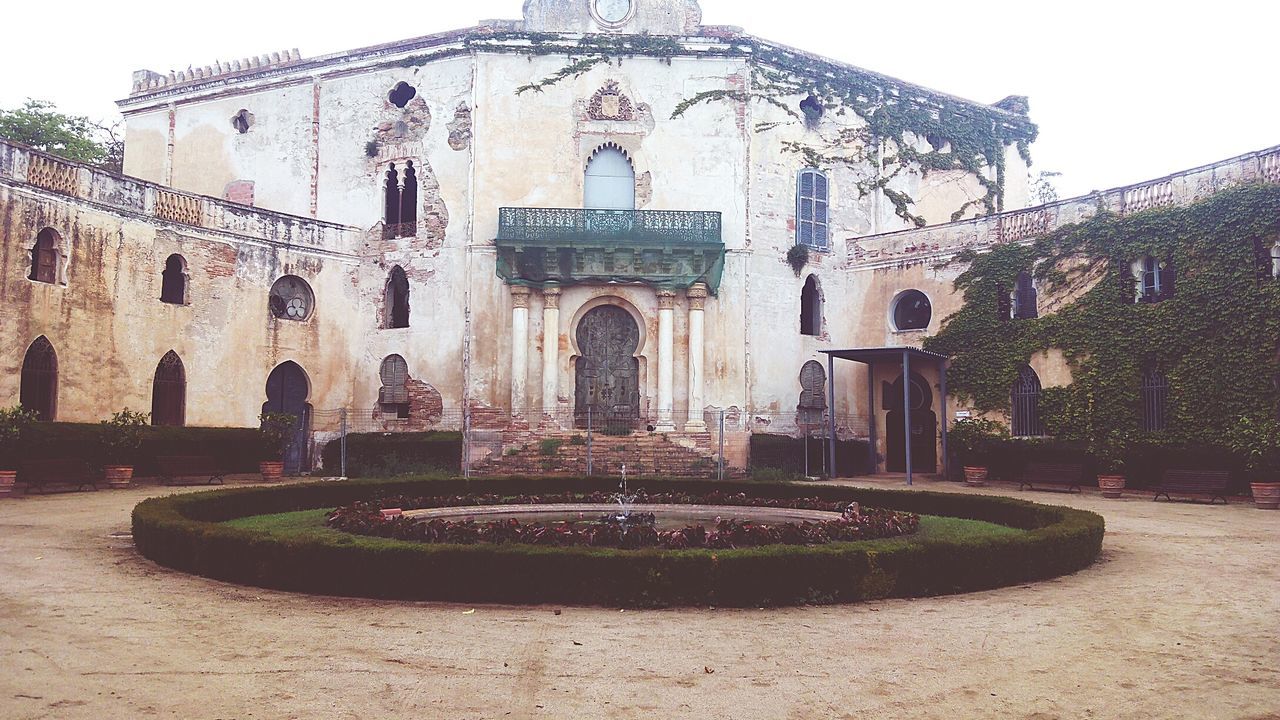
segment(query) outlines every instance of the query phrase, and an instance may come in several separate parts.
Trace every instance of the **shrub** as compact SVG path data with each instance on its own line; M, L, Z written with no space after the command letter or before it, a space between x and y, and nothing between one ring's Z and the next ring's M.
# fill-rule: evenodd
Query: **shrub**
M822 475L827 463L825 455L827 447L822 439L809 438L807 446L804 438L767 434L751 434L750 439L750 459L752 476L761 479L790 479L803 476L806 470L805 461L807 451L809 475ZM868 467L869 449L868 443L863 440L837 440L836 445L837 470L842 474L858 474ZM783 471L779 473L760 474L765 470Z
M462 461L462 435L455 432L417 432L413 433L380 433L352 434L347 436L347 476L352 478L373 477L395 477L418 474L458 472ZM322 449L323 466L330 472L338 472L341 467L341 440L331 440Z
M563 444L563 440L552 438L547 438L540 441L539 454L543 456L555 456Z
M135 478L159 475L155 457L171 455L201 455L213 457L223 471L229 473L256 473L263 458L259 431L255 428L216 428L148 426L137 428L141 437L140 446L124 457L125 463L133 466ZM36 423L24 430L21 443L13 450L13 460L19 464L27 460L52 459L76 459L98 469L108 463L104 453L106 429L99 423Z
M262 488L240 488L149 499L133 509L133 536L140 553L158 563L216 579L284 590L355 596L465 602L566 603L653 606L701 604L752 606L935 595L992 588L1067 574L1089 566L1098 556L1104 531L1104 520L1094 513L997 497L824 486L683 480L645 480L650 492L701 493L716 491L774 498L818 497L922 514L943 515L994 522L1027 531L1018 535L950 542L909 539L818 546L773 546L740 550L628 551L597 548L548 548L536 546L432 545L354 536L335 532L278 540L266 533L216 524L236 517L338 506L383 495L447 495L601 491L601 480L585 478L515 478L355 481Z

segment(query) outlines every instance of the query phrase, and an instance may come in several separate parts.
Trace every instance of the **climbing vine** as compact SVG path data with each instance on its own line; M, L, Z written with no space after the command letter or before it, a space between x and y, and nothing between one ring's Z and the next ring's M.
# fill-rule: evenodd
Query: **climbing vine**
M1102 451L1136 441L1203 445L1222 443L1244 417L1260 422L1276 418L1280 372L1280 281L1271 276L1270 248L1280 237L1280 186L1251 185L1224 191L1190 206L1152 210L1123 217L1108 213L1059 229L1028 244L1001 245L986 253L963 252L951 261L968 266L954 283L965 299L962 308L946 320L939 334L924 341L927 349L952 356L949 388L980 411L1010 411L1012 385L1018 369L1040 350L1061 349L1072 372L1071 385L1043 389L1040 411L1048 433L1062 440L1081 441ZM1131 263L1148 255L1172 262L1178 273L1175 294L1162 302L1135 304ZM1167 428L1156 437L1142 436L1141 377L1152 366L1168 377ZM1041 318L1009 321L1004 299L1022 271L1031 271L1040 287Z

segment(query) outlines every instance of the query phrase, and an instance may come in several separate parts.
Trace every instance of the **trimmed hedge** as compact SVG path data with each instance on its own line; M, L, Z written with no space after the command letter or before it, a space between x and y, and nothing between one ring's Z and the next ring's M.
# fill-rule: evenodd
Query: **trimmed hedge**
M761 434L751 434L750 439L750 461L752 470L771 469L799 476L803 475L805 471L806 442L804 438L795 438L783 435ZM836 445L837 468L843 473L860 474L869 464L869 443L863 440L837 440ZM807 451L810 475L821 475L827 463L826 446L822 439L812 439L808 441Z
M877 598L926 596L981 590L1059 576L1085 568L1099 556L1105 521L1094 513L998 497L808 485L646 479L646 488L654 492L741 492L770 497L819 497L830 500L853 500L871 506L992 522L1028 531L1021 535L962 541L932 541L907 538L812 547L780 546L724 551L639 551L504 545L438 545L370 538L327 532L287 539L218 523L240 517L331 507L383 495L506 494L600 490L600 478L484 478L438 480L354 481L212 491L150 499L133 509L133 538L140 552L158 564L220 580L289 591L363 597L468 602L595 604L635 606L711 605L746 606L852 602Z
M223 471L230 473L257 473L260 460L266 459L261 432L253 428L150 427L142 427L142 444L129 460L133 466L135 477L153 476L160 474L154 460L157 456L180 455L203 455L213 457ZM35 459L79 459L96 469L104 465L103 440L105 428L101 424L83 423L36 423L23 435L23 441L14 454L16 464Z
M373 477L392 477L437 472L456 473L461 466L463 446L461 432L416 432L412 433L373 433L351 434L347 436L347 476L352 478ZM323 466L331 473L341 469L341 440L334 440L327 443L322 450Z

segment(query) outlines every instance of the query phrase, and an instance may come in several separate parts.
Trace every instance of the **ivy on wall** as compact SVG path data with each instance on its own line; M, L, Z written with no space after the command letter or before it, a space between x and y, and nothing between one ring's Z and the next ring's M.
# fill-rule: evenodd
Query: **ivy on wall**
M1005 182L1005 149L1015 145L1029 164L1029 148L1039 131L1025 116L1025 103L1012 110L970 103L897 81L892 78L777 46L746 36L732 37L706 49L690 49L673 37L640 35L589 35L578 37L547 33L506 32L472 37L467 46L474 51L567 56L568 64L543 79L517 87L516 95L539 91L582 75L599 65L635 56L657 57L668 61L677 56L739 57L746 59L752 76L744 88L703 91L678 103L670 117L676 120L698 105L723 101L738 103L760 101L782 110L788 120L757 124L755 132L767 132L787 123L816 127L816 115L855 116L862 122L813 134L813 140L783 142L783 150L799 155L807 165L820 168L847 166L858 174L857 188L860 198L881 190L900 218L921 227L926 219L913 212L914 200L909 194L887 187L894 179L914 171L923 177L934 171L961 170L976 179L985 195L962 205L951 217L956 221L977 205L987 215L1003 209ZM796 98L811 99L805 110L790 106Z
M1072 385L1043 389L1041 411L1047 432L1063 440L1083 441L1096 448L1116 447L1137 440L1199 445L1220 443L1242 417L1262 421L1276 417L1280 374L1280 281L1271 277L1269 250L1280 237L1280 186L1250 185L1221 192L1190 206L1152 210L1123 217L1105 212L1084 222L1059 229L1028 244L1001 245L986 253L962 252L951 261L969 265L954 283L965 303L924 346L929 350L952 356L948 388L979 411L1010 411L1011 389L1019 367L1041 350L1061 349L1073 373ZM1041 318L1021 320L1000 319L1002 299L1023 270L1033 270L1042 298L1074 298ZM1173 262L1178 272L1175 294L1162 302L1135 304L1131 263L1148 255ZM1168 377L1167 428L1156 437L1142 437L1141 377L1152 366Z

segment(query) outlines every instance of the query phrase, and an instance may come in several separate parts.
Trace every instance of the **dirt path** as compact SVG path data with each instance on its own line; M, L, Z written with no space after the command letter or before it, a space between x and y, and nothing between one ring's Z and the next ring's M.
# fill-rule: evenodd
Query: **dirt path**
M302 596L222 584L162 569L136 555L127 534L130 508L157 488L0 500L0 718L443 718L770 718L1280 718L1280 514L1241 505L1211 507L1003 490L992 491L1102 512L1109 526L1102 561L1088 571L1049 582L963 596L830 607L769 610L620 611L600 608L483 607L385 602Z

